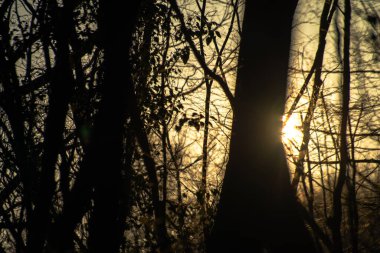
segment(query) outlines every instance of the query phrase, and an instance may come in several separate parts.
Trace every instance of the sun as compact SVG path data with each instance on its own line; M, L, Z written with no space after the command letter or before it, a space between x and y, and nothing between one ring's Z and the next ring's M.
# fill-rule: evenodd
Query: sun
M286 143L290 141L293 142L297 142L302 138L301 123L299 119L294 115L295 114L291 115L282 129L282 139L284 143ZM285 116L283 116L283 121L285 118Z

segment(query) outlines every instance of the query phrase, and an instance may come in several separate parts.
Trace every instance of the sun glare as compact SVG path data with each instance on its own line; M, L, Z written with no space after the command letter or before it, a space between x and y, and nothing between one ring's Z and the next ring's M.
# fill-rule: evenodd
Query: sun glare
M298 120L294 114L287 120L286 125L283 126L282 131L282 139L285 143L289 141L295 141L299 140L302 136L301 125L300 121ZM284 117L283 120L285 117L284 115Z

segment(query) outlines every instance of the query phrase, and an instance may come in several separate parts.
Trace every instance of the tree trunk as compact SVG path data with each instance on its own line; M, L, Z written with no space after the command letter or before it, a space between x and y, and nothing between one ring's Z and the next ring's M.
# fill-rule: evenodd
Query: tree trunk
M123 160L123 140L128 107L128 103L131 99L130 91L133 86L132 81L132 67L129 61L129 49L132 44L132 36L136 26L138 10L140 4L139 0L132 1L127 4L121 4L117 1L104 1L99 1L99 30L104 47L104 78L102 90L102 100L101 107L98 113L94 134L98 141L94 148L97 155L93 157L95 163L92 169L95 174L94 186L94 206L89 225L89 235L88 244L89 252L107 252L114 253L119 252L124 231L125 216L123 204L129 196L123 195L122 182Z
M281 131L281 118L284 108L292 19L298 1L246 1L237 80L235 97L236 101L235 105L230 148L230 153L218 210L213 231L208 243L208 252L261 252L265 250L272 252L315 252L313 243L297 210L296 199L290 187L290 179L280 135Z
M351 11L351 4L350 0L345 0L344 25L343 72L342 97L342 114L340 128L340 143L339 152L340 156L339 171L336 186L333 195L333 212L331 228L334 246L334 253L339 253L343 252L343 246L341 230L342 216L342 193L344 185L346 181L349 156L348 152L347 135L347 130L349 115L350 89L350 58L349 54L350 46L350 33Z
M101 45L104 49L104 79L99 89L102 95L102 99L99 111L95 117L95 121L89 141L87 151L83 159L79 173L65 204L62 214L57 218L50 235L48 246L51 251L60 252L73 252L74 230L88 209L94 187L94 209L91 217L88 242L89 252L118 252L123 234L124 220L126 208L125 203L128 193L128 189L123 189L122 171L123 167L123 145L124 127L128 113L130 98L133 87L131 75L131 67L129 61L129 48L132 42L132 37L135 27L140 1L136 0L123 4L113 1L100 1L99 26Z
M54 177L56 164L58 159L58 155L63 145L63 135L69 103L74 89L74 80L71 72L69 55L70 55L68 40L72 23L72 9L73 11L72 1L67 1L61 11L55 2L51 2L48 9L54 17L54 35L57 41L56 46L55 67L57 71L53 77L50 88L51 92L49 98L49 108L45 123L44 140L44 147L41 168L40 179L34 208L30 220L30 230L27 237L27 252L42 252L48 232L51 220L51 212L52 204L55 188L55 181Z

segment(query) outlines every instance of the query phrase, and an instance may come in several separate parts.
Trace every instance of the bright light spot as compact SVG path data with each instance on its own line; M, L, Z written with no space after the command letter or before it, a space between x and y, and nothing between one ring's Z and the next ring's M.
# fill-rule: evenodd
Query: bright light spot
M301 123L299 119L293 114L291 116L283 127L282 130L282 139L284 143L291 141L294 142L294 141L297 142L302 138ZM285 119L285 116L282 118Z

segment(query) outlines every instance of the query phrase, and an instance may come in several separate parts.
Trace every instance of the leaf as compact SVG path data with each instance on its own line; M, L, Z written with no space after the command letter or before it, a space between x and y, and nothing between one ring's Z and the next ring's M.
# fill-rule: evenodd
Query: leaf
M373 15L368 15L367 17L367 21L373 25L376 25L378 21L377 17Z
M180 55L182 60L184 64L188 64L187 63L189 59L190 54L190 50L189 47L185 47L183 50L183 53Z
M177 133L180 132L181 128L181 126L177 125L175 126L175 130Z
M213 38L209 36L209 37L206 38L206 44L209 45L211 43L212 39Z
M220 38L221 38L221 35L219 31L215 31L216 36Z

